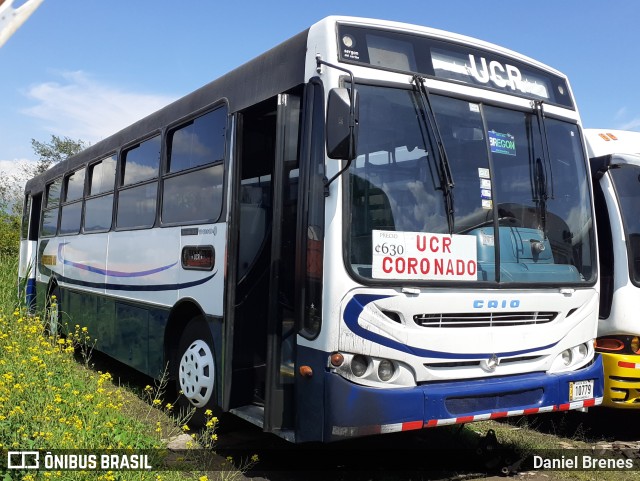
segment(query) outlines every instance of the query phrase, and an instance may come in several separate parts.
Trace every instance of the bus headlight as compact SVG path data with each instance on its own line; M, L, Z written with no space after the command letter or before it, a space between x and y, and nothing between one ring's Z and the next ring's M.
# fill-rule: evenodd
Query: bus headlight
M361 355L355 355L352 359L350 364L351 366L351 370L354 375L358 377L363 377L366 373L369 365L368 360L365 356Z
M576 347L577 354L577 360L582 360L586 358L589 352L589 349L587 344L582 344Z
M378 368L378 376L381 381L387 382L392 379L395 373L395 368L392 362L386 359L380 361Z
M588 362L593 353L592 341L580 344L564 350L555 357L551 367L550 372L560 372L578 368Z
M415 373L411 365L396 359L390 359L360 354L355 354L343 352L334 352L328 357L326 366L329 371L342 377L353 383L364 386L389 389L413 386L417 386Z

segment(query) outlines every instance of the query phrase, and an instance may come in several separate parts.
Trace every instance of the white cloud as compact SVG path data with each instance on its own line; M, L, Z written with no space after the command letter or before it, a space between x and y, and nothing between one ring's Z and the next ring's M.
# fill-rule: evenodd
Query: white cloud
M60 72L61 82L52 81L33 85L25 92L27 96L37 104L23 111L27 114L47 122L45 128L53 134L94 143L114 133L166 105L175 99L167 96L125 91L119 88L99 82L82 71Z
M625 122L619 126L618 125L618 129L623 130L633 130L637 131L640 130L640 117L637 117L633 119Z
M621 119L625 117L626 117L627 112L627 108L626 107L622 107L615 113L614 118L617 119Z
M3 176L11 176L20 177L22 173L22 167L30 164L34 164L36 162L26 159L21 160L0 160L0 171Z

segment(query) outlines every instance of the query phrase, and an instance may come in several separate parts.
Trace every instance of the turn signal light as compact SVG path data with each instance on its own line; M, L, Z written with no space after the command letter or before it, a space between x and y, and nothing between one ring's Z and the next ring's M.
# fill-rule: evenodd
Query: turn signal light
M607 351L620 351L624 349L624 343L620 340L613 338L596 338L595 345L596 349Z
M343 364L344 360L344 356L340 353L335 353L330 356L330 361L331 365L335 367L339 367Z
M311 378L313 376L313 372L312 367L304 365L306 366L301 366L299 369L299 371L302 377L309 378Z
M636 354L640 354L640 337L636 336L631 339L630 344L631 350Z

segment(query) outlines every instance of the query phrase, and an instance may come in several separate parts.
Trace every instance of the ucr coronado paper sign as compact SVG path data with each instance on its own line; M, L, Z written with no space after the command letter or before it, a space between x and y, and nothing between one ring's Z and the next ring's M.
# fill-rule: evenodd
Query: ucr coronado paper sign
M385 231L373 230L372 235L372 274L374 278L383 279L430 280L477 280L477 259L476 240L475 236L409 232Z

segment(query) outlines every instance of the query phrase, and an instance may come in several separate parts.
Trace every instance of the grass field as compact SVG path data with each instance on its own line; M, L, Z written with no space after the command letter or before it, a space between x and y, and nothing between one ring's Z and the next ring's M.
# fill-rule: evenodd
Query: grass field
M164 450L168 439L181 433L191 432L184 416L177 415L172 404L161 400L162 385L149 385L138 394L118 386L109 372L100 372L91 368L90 351L94 341L80 319L75 320L66 337L53 337L45 333L41 315L28 315L17 295L17 262L0 257L0 413L0 450L69 450L74 453L87 453L99 450ZM140 471L91 473L92 479L107 480L185 480L228 479L234 477L234 470L213 473L174 471L156 472ZM74 471L48 471L37 473L28 470L18 471L12 470L1 473L2 481L44 479L85 480L89 473ZM210 418L209 427L194 435L193 445L212 447L215 437L216 418Z

